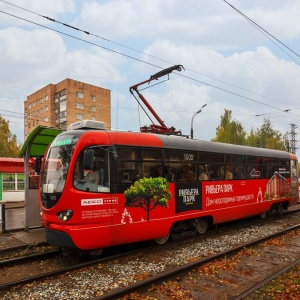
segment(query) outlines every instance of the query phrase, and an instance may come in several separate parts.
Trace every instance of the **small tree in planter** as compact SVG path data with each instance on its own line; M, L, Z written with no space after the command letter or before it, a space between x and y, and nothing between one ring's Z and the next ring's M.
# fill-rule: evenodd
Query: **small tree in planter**
M158 177L154 178L150 177L151 178L143 178L137 181L124 192L124 196L126 200L125 203L125 207L139 207L144 209L147 213L147 220L150 221L150 211L154 209L157 206L165 207L168 208L168 201L171 199L172 195L169 189L169 184L167 180L162 177Z

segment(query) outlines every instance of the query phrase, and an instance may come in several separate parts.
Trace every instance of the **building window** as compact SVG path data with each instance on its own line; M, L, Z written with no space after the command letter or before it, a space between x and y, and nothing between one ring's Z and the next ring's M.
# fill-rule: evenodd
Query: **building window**
M66 117L66 111L62 111L64 112L60 112L60 118L62 118Z
M94 106L92 106L91 109L92 112L96 112L96 107Z
M79 120L83 120L83 114L76 114L76 118Z
M48 106L45 106L45 112L49 111L48 110Z
M66 104L67 104L65 100L63 101L61 101L60 104L60 111L65 111L66 109Z
M46 122L47 124L48 120L48 116L44 118L44 122Z
M84 94L81 92L77 92L77 98L83 99L84 98Z
M48 101L48 95L45 96L45 101Z
M84 104L82 103L76 103L76 108L80 109L84 109Z
M96 121L96 117L92 116L92 120L95 121Z
M28 109L31 109L31 104L29 104L28 107Z
M95 102L96 100L96 96L92 95L91 98L92 96L92 101Z
M24 190L25 184L25 179L24 174L15 174L11 173L13 174L3 174L3 191L9 191Z

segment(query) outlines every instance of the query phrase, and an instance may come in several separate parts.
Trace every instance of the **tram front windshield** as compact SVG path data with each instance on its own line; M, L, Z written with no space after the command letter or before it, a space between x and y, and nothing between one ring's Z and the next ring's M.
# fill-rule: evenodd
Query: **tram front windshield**
M73 150L74 145L66 145L64 146L54 146L49 149L47 157L45 158L44 167L42 171L41 177L42 189L44 193L59 193L63 190L68 172Z

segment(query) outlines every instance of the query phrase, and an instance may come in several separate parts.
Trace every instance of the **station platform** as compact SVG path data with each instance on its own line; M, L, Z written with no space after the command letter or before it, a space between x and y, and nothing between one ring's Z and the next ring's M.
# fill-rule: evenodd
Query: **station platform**
M0 232L0 251L3 250L21 246L32 244L44 243L46 241L44 233L44 229L42 227L36 226L27 230L24 229L24 201L19 202L5 202L5 214L6 222L4 231Z
M27 231L22 230L13 232L8 232L0 234L0 250L4 250L13 248L26 245L34 244L45 243L46 241L43 228L37 228L35 229L31 229Z

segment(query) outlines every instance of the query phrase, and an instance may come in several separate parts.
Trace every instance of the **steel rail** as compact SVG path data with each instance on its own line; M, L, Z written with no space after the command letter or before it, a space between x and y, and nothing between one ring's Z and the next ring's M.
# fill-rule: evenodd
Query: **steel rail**
M143 281L138 282L115 291L110 292L95 299L103 300L104 299L110 299L122 295L126 294L143 286L153 283L170 276L175 275L181 272L201 265L205 263L210 261L235 252L245 247L253 245L276 236L281 235L287 232L300 228L300 224L290 227L273 234L261 238L255 239L249 242L236 246L221 253L218 253L200 260L192 262L169 271L166 271ZM16 285L28 283L37 280L41 280L48 277L58 275L70 271L78 269L96 264L105 262L137 253L149 250L153 251L153 248L161 248L161 245L152 246L144 247L138 249L125 252L106 257L102 257L91 261L78 264L63 268L59 270L52 271L37 275L36 275L19 280L5 283L0 285L0 290L4 290ZM219 228L219 230L211 231L211 234L214 234L225 229L226 228ZM287 213L293 213L298 210L294 210ZM182 242L182 239L177 240Z
M241 293L237 296L236 297L231 299L232 300L239 300L243 299L247 296L251 295L254 292L267 284L274 279L278 277L284 273L288 271L300 263L300 258L287 265L281 269L276 272L275 272L258 283L254 285L250 288Z
M221 258L227 255L235 253L242 249L246 247L252 246L270 239L287 233L300 228L300 224L298 224L285 229L264 237L255 239L251 241L234 247L223 252L218 253L204 258L197 261L192 262L171 270L166 271L152 277L125 287L108 293L99 297L93 298L96 300L104 300L108 299L112 300L130 293L139 289L144 288L150 285L158 282L169 277L171 277L195 268L213 260Z

